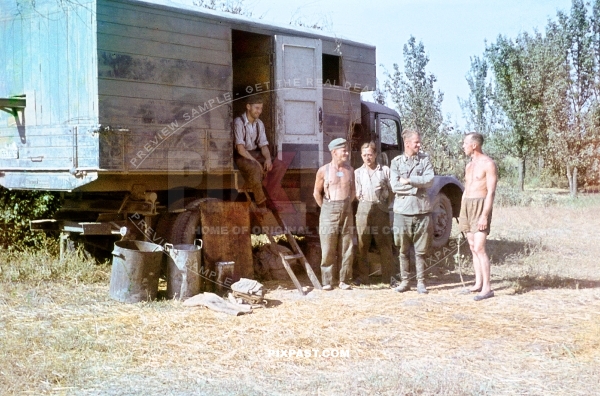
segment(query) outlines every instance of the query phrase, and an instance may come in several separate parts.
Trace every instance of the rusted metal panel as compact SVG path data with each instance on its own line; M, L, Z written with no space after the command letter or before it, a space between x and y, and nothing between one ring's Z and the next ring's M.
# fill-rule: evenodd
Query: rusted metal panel
M200 204L201 221L203 245L204 262L211 270L215 270L215 262L230 261L235 261L234 277L236 281L241 277L252 279L254 275L250 231L249 204L245 202L226 202L215 200L207 200Z

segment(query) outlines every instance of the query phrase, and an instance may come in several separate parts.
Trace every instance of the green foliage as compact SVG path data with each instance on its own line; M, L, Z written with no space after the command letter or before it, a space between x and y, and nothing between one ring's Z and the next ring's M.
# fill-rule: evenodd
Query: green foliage
M433 74L427 73L426 68L429 60L422 42L417 43L415 38L411 36L407 44L403 46L404 62L404 71L400 70L398 64L393 65L394 73L385 72L387 79L384 85L385 92L389 94L399 113L403 128L417 130L422 136L423 149L428 152L437 174L452 174L462 179L465 164L462 152L462 136L443 120L441 108L443 93L434 90L434 85L437 80ZM383 99L383 95L379 92L378 98Z
M44 244L46 239L43 233L30 231L29 226L29 220L47 218L51 218L59 208L62 201L57 193L38 191L10 191L4 188L0 187L0 244L2 248L10 250L23 250L29 247L38 247Z
M470 91L469 98L466 100L459 99L468 130L473 130L487 136L491 135L498 127L498 118L500 111L494 99L493 85L488 76L489 67L485 58L480 58L476 56L471 59L471 69L466 78Z
M570 13L559 12L556 19L549 22L544 33L521 33L514 39L501 36L486 48L485 59L472 58L470 74L466 77L471 90L469 100L461 102L469 127L474 127L487 134L486 150L493 158L511 157L519 159L517 185L522 189L526 180L525 164L542 156L546 167L555 176L559 176L567 180L572 196L576 195L578 185L596 183L600 177L600 0L595 0L590 8L583 0L573 0ZM486 60L492 72L492 81L487 80Z
M109 279L110 267L108 263L98 265L94 259L86 256L82 250L67 252L64 258L60 259L58 254L59 248L57 238L47 238L42 235L37 240L37 248L26 248L22 251L0 251L0 282L45 281L54 281L59 280L88 283L105 282Z
M412 35L407 44L403 45L404 65L404 72L400 71L398 64L393 65L394 71L392 75L386 72L387 80L385 84L385 90L390 94L392 102L396 105L404 128L415 129L422 135L425 146L431 147L426 143L432 141L440 131L443 120L441 109L443 98L443 93L434 91L434 84L437 80L433 74L428 74L426 69L429 59L425 52L423 42L416 43L416 39Z
M517 188L506 185L498 185L495 196L494 201L494 205L499 207L522 206L530 206L533 200L531 196L527 193Z
M550 123L549 134L549 143L546 151L550 164L557 174L567 175L571 195L577 195L577 186L583 181L590 179L590 173L595 176L593 170L597 157L599 131L598 118L598 84L600 83L598 49L600 45L600 39L597 32L599 22L588 16L588 12L584 3L580 0L573 0L570 16L559 12L557 22L548 23L547 35L551 41L553 51L560 61L553 70L553 83L547 93L546 98ZM597 13L600 2L597 1L592 14Z
M501 36L486 49L486 55L492 66L496 84L494 99L501 108L505 118L505 128L498 128L493 135L493 144L498 147L506 154L511 155L520 159L519 188L523 189L525 174L524 159L539 152L546 141L546 113L544 105L544 92L549 83L549 73L550 63L545 48L545 44L543 36L537 32L533 35L522 33L514 41Z

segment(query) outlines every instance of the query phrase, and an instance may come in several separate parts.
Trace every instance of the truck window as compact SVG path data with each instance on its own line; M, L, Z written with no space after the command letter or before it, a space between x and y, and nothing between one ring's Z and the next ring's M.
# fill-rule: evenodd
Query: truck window
M383 118L379 118L381 146L381 151L392 150L399 150L398 131L398 124L396 120L392 119Z

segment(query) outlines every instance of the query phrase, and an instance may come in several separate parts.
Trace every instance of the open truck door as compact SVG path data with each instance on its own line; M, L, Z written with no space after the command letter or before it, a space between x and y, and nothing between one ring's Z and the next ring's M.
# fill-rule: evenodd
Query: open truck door
M317 169L323 162L323 104L322 81L322 45L320 39L275 35L274 53L275 57L274 80L273 89L275 93L275 120L277 151L278 158L289 164L288 169Z

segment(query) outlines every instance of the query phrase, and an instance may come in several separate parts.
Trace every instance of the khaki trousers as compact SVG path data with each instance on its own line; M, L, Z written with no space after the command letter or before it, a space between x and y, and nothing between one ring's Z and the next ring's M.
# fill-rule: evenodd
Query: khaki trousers
M353 246L352 241L352 234L354 226L352 208L350 200L338 201L326 201L325 199L321 208L319 230L322 253L321 268L322 281L323 285L331 285L333 280L333 269L336 264L340 267L339 282L350 283L352 276Z
M358 277L361 283L368 283L370 270L368 259L368 253L371 242L374 239L380 254L382 281L384 283L390 283L391 277L396 275L396 271L392 251L392 231L390 226L389 213L386 206L380 203L364 202L359 202L356 217L356 224L358 244Z

